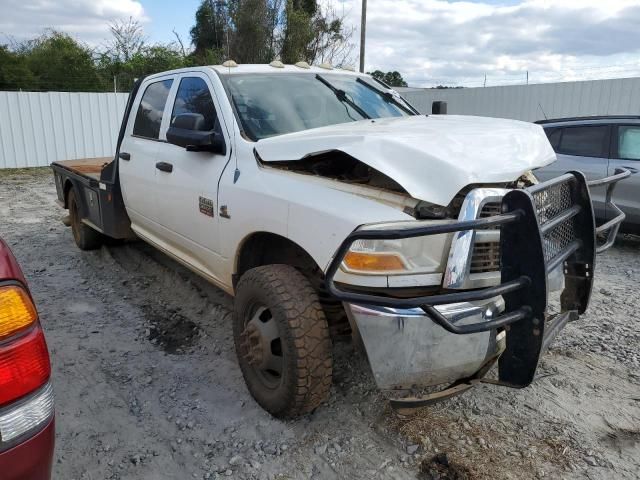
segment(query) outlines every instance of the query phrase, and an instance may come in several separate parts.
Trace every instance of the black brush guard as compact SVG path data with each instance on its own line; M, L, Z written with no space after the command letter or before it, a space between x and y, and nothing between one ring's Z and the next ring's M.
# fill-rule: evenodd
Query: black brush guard
M596 252L604 251L612 245L625 215L610 199L617 182L630 175L629 171L621 169L612 176L588 183L581 172L572 172L525 189L511 191L502 199L502 214L469 221L395 229L359 229L350 234L341 245L327 271L326 288L336 299L352 303L400 308L422 308L431 319L447 331L456 334L467 334L504 328L506 332L506 349L500 357L498 380L491 382L517 388L525 387L532 382L541 354L565 325L587 309L591 293ZM362 239L402 239L491 227L501 227L501 284L492 287L449 293L401 298L352 290L335 282L334 277L352 243ZM454 325L434 307L438 305L489 299L501 295L505 301L505 312L490 320L464 325ZM607 185L606 204L616 213L616 217L596 228L588 186ZM560 266L564 270L565 287L561 295L561 313L547 315L548 291L547 276ZM472 379L463 379L448 387L451 392L459 393L486 374L487 367ZM405 407L424 405L432 401L421 399L396 400ZM607 239L599 247L596 243L596 235L608 231Z

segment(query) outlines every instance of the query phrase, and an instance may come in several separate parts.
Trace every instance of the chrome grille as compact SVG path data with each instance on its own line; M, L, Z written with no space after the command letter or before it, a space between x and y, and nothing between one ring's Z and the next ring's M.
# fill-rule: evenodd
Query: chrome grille
M482 208L480 212L479 217L480 218L488 217L498 215L501 213L501 202L487 202Z
M470 273L477 273L494 272L500 270L500 245L498 241L490 242L480 242L476 239L473 249L470 268ZM482 208L477 218L484 218L501 214L501 202L487 202ZM499 229L499 227L492 227L495 229Z
M484 243L475 242L472 255L470 273L477 273L492 272L500 270L500 242L482 242Z
M500 282L500 227L495 228L471 230L458 232L454 235L446 269L443 276L443 287L453 289L471 289L495 285ZM494 216L501 213L502 199L510 190L503 188L487 188L481 187L470 190L465 197L458 218L461 222Z

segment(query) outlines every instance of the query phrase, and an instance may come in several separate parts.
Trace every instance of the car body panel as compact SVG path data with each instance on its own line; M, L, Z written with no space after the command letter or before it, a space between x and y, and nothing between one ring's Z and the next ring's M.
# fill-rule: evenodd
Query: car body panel
M471 184L512 182L527 171L550 164L555 160L555 155L540 126L518 121L468 116L436 115L368 120L307 130L259 140L254 148L263 162L293 161L331 150L338 150L344 152L386 175L400 184L412 197L440 205L447 205L461 189Z
M587 180L592 180L607 177L608 159L595 157L575 156L556 153L557 161L547 166L535 170L534 175L541 181L545 181L559 176L569 171L580 171L585 174ZM605 199L606 186L601 186L589 189L591 194L595 213L598 218L606 218Z
M634 116L600 116L598 117L581 117L550 120L538 122L547 131L573 127L602 125L610 127L610 142L608 156L588 157L557 153L557 161L547 166L535 170L535 175L542 181L550 179L572 170L578 170L583 172L589 180L599 179L614 174L618 168L626 168L632 172L631 176L618 184L615 188L612 199L617 206L625 213L626 217L621 230L636 233L640 233L640 177L636 174L640 169L640 160L619 158L618 151L618 128L625 126L632 126L640 129L640 117ZM605 206L605 187L590 188L596 218L602 221L609 219L610 215Z
M52 418L38 433L21 443L5 451L0 453L0 479L5 480L49 480L51 476L51 471L54 448L54 419ZM15 257L6 243L0 237L0 281L18 281L26 287L27 283L20 267Z
M0 281L5 280L16 280L25 285L26 283L23 273L18 263L10 249L3 239L0 237Z
M4 452L0 453L0 466L1 478L4 480L49 480L51 476L54 449L55 435L55 421L52 419L45 427L35 435L24 442Z

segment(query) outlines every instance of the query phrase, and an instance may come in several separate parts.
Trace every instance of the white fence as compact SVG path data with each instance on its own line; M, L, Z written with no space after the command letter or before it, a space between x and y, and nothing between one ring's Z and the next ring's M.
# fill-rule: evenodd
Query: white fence
M108 156L114 153L118 132L127 97L127 93L62 93L0 92L0 169L49 165L52 161L79 158ZM399 89L406 98L424 113L430 113L432 101L447 101L449 113L500 117L530 121L557 117L619 114L640 115L640 78L478 88L450 89Z
M114 154L118 133L128 94L124 93L73 93L51 92L46 93L24 92L0 92L0 168L12 168L45 166L57 160L107 156Z
M446 101L449 114L475 115L515 119L527 121L576 116L607 115L640 115L640 78L586 81L478 88L444 89L426 89L398 88L402 95L423 113L431 113L432 101Z

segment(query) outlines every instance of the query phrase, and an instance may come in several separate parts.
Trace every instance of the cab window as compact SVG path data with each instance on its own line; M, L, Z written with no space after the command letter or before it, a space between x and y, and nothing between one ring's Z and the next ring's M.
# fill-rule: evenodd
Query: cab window
M181 80L176 96L171 119L172 126L177 115L190 114L194 115L194 119L191 130L206 131L210 131L214 130L216 115L213 99L206 83L203 79L196 77L188 77Z
M557 150L559 145L562 131L562 129L552 128L546 128L545 132L551 145L554 150Z
M562 134L556 151L562 154L578 156L608 158L609 148L609 127L605 125L600 125L596 126L590 126L568 127L562 129Z
M133 134L137 136L153 139L158 139L164 110L172 83L171 79L149 84L146 88L138 108L133 129Z
M640 160L640 127L634 126L620 126L618 129L618 153L617 157L621 159L634 160Z

